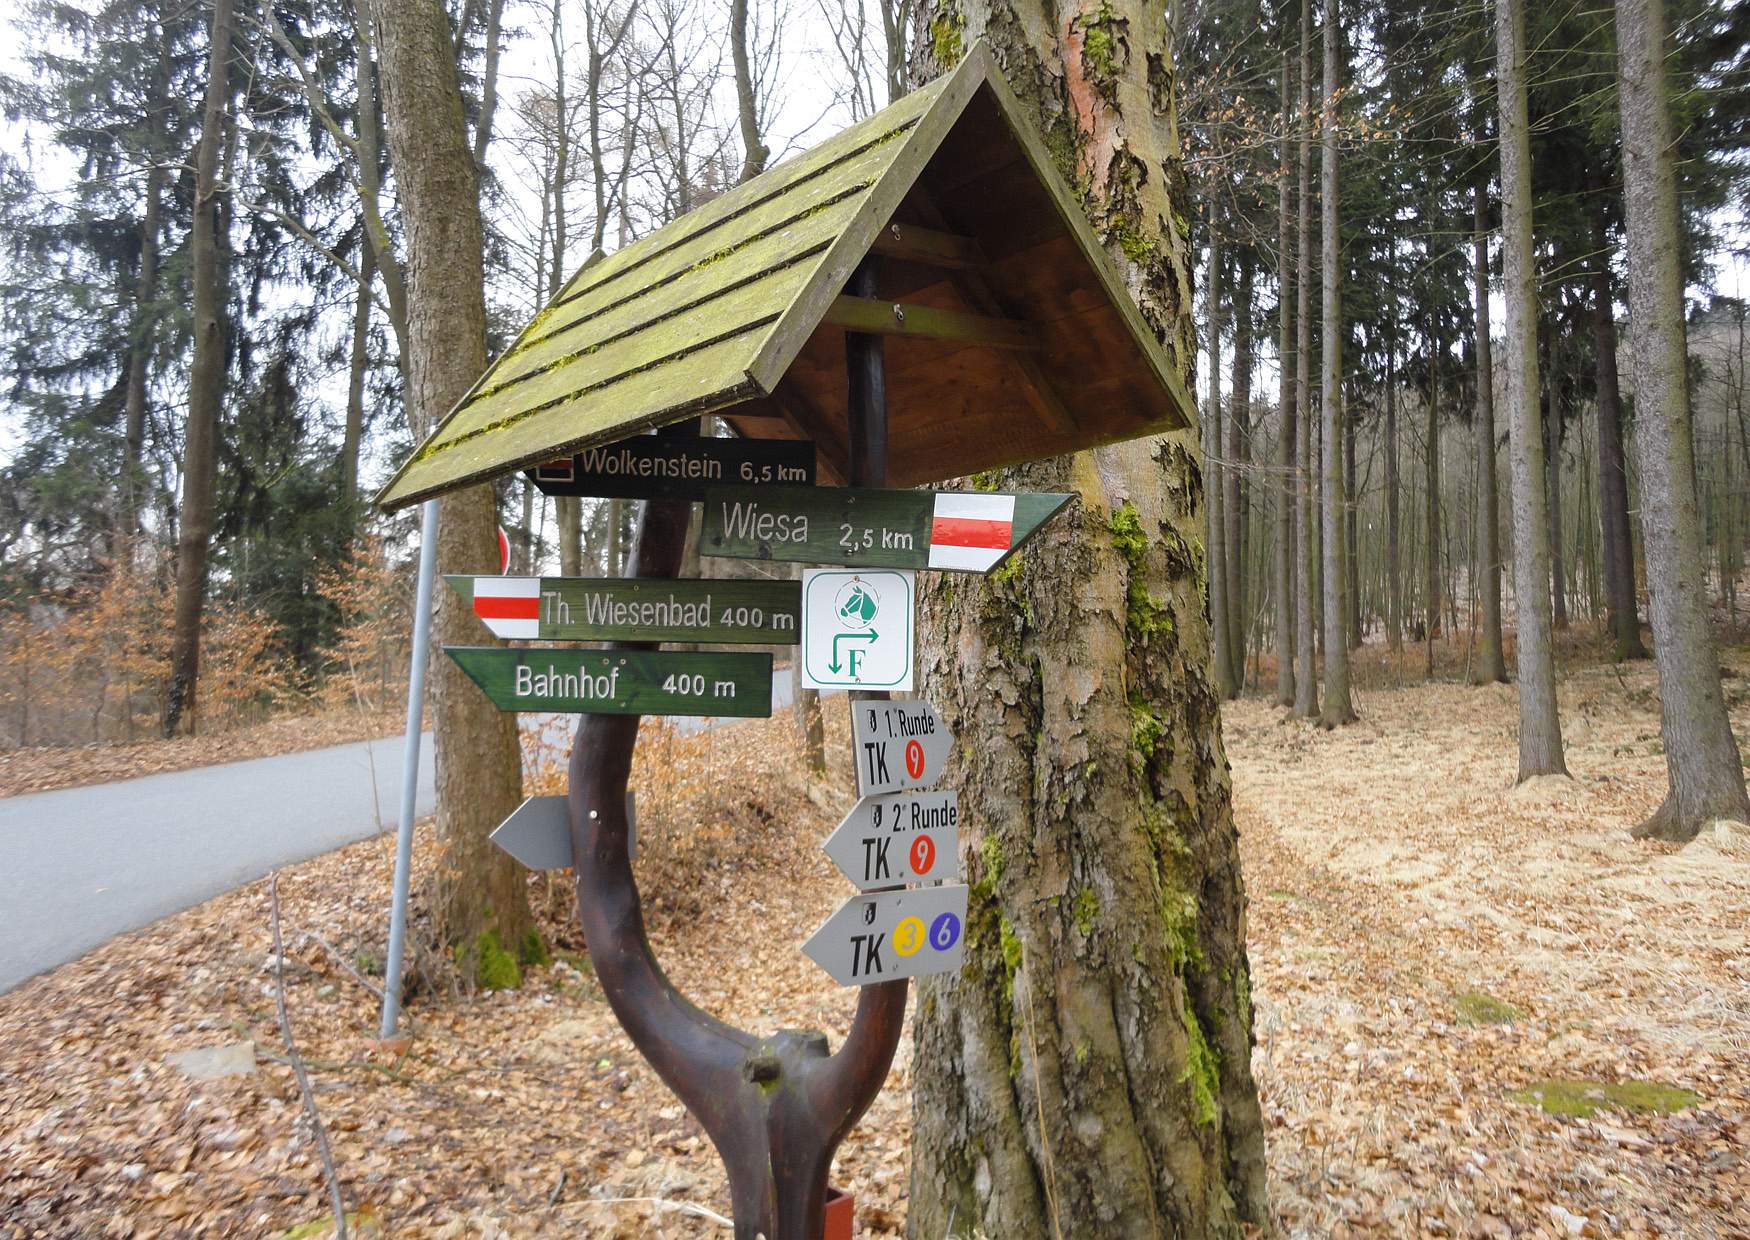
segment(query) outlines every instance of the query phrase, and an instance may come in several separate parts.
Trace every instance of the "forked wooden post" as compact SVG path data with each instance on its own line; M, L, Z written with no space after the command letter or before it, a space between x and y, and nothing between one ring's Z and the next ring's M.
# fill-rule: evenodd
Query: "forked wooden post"
M586 715L580 721L569 770L571 834L579 916L598 979L617 1018L658 1074L703 1125L724 1161L730 1183L736 1240L822 1240L825 1198L833 1152L878 1092L890 1069L902 1029L908 982L899 980L862 988L850 1035L830 1057L823 1033L785 1030L763 1040L726 1024L693 1005L663 974L649 946L628 852L625 797L639 725L638 716ZM884 486L887 457L882 338L847 332L852 485ZM630 568L635 577L673 577L681 564L690 505L653 499L646 504ZM867 261L852 278L852 293L874 297L875 271ZM699 434L696 419L664 433Z

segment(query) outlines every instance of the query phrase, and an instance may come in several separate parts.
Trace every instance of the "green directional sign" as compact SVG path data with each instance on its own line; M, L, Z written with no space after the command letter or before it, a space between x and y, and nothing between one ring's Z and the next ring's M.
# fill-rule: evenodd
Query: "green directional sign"
M641 435L602 447L594 448L529 469L527 475L546 495L699 500L705 488L713 485L766 486L812 486L816 478L816 447L809 440L760 440L740 438L693 438Z
M887 567L989 573L1073 497L1064 493L960 493L846 488L714 487L705 491L705 518L701 554L861 567Z
M552 578L450 575L445 579L491 632L504 639L678 641L729 644L785 644L798 642L801 583L792 581L607 578Z
M769 653L750 653L445 647L445 651L487 694L500 710L595 714L639 714L681 716L762 717L771 715L772 659Z

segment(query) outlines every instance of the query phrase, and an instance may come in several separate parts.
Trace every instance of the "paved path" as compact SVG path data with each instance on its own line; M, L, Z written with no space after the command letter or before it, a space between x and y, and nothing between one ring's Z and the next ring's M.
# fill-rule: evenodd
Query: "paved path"
M403 740L393 738L95 785L0 799L0 993L43 971L75 958L108 940L262 877L273 870L394 828L399 798ZM432 750L429 736L422 752L419 815L433 812ZM774 711L792 703L788 669L774 672ZM573 717L525 717L525 724L569 729ZM688 731L736 722L732 720L684 720Z
M0 799L0 991L83 954L113 937L260 878L275 868L352 843L395 825L403 744L398 737L121 781ZM421 765L420 815L433 811L429 737Z

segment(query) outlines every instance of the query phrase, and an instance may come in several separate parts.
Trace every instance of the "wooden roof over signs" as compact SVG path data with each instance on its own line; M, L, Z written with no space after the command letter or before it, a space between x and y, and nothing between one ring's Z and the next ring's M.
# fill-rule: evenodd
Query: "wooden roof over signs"
M844 481L847 437L844 331L886 333L890 483L910 486L1194 424L1195 406L983 43L952 72L851 128L578 272L418 449L377 499L390 509L703 413L724 417L739 435L816 441L823 481ZM851 271L870 252L882 256L879 300L844 296Z

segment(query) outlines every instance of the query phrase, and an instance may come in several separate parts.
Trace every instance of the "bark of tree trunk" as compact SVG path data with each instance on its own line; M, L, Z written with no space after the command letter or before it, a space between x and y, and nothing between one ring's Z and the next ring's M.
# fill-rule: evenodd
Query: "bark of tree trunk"
M1507 321L1505 359L1511 470L1517 655L1520 717L1518 781L1547 774L1566 774L1556 695L1549 603L1549 568L1545 529L1549 514L1544 487L1542 431L1539 425L1536 268L1532 242L1532 190L1526 80L1523 0L1498 0L1495 15L1503 197L1504 287Z
M737 102L737 119L744 152L744 161L739 180L745 182L760 174L765 168L770 152L762 140L747 37L748 0L730 0L730 37Z
M1598 266L1591 279L1593 299L1592 313L1595 351L1598 430L1598 486L1607 617L1617 660L1647 658L1638 616L1621 400L1618 377L1617 339L1607 234L1602 214L1595 209L1593 220L1594 252L1599 255Z
M1426 406L1424 480L1424 525L1425 547L1424 563L1425 675L1432 680L1436 671L1435 642L1441 631L1440 532L1440 505L1439 412L1442 395L1442 361L1444 357L1444 344L1435 337L1430 358L1430 382Z
M1224 408L1221 395L1221 339L1222 253L1217 231L1219 226L1212 198L1208 218L1210 241L1206 286L1207 354L1209 369L1208 408L1202 425L1204 486L1206 495L1208 607L1212 634L1212 652L1218 689L1224 700L1237 695L1230 642L1231 628L1228 616L1228 583L1224 469L1220 462L1223 436Z
M232 0L215 0L201 138L196 153L195 197L189 247L192 263L193 307L193 346L183 458L170 679L163 725L164 736L174 736L186 721L192 729L195 724L207 564L214 522L217 440L226 364L225 288L221 260L219 158L226 135L230 102L229 70L235 21Z
M1693 443L1687 387L1687 355L1672 127L1665 75L1667 44L1662 0L1617 0L1618 65L1636 399L1635 431L1655 655L1670 790L1662 807L1634 832L1638 837L1690 840L1712 819L1750 820L1741 756L1724 705L1717 655L1711 634L1695 492Z
M927 693L957 734L980 742L957 747L947 784L959 787L972 888L963 972L923 982L916 1017L913 1168L908 1227L919 1238L980 1229L992 1237L1230 1235L1266 1221L1260 1116L1250 1070L1251 1014L1243 903L1196 544L1202 532L1194 438L1183 433L1006 470L1004 486L1078 491L1081 500L1044 530L1012 578L925 586L921 661ZM1063 163L1122 266L1118 234L1149 237L1151 257L1130 283L1181 368L1192 358L1186 240L1172 228L1185 194L1173 109L1173 47L1165 10L1139 0L1047 4L1044 0L951 0L936 11L968 42L986 36L1026 105L1074 139Z
M1481 620L1473 673L1473 683L1506 683L1501 606L1501 579L1488 258L1489 222L1486 177L1480 176L1473 190L1474 207L1473 264L1475 287L1476 356L1477 372L1473 429L1477 482L1475 540Z
M369 333L373 287L376 271L375 254L367 235L361 246L360 278L357 283L349 363L349 382L341 456L341 501L351 508L357 503L358 468L364 416L364 391L369 359Z
M1548 475L1548 492L1550 508L1549 532L1551 569L1552 624L1555 631L1565 631L1569 626L1567 599L1567 581L1561 487L1561 465L1564 419L1562 411L1556 407L1554 399L1550 397L1547 402L1551 416L1546 421L1547 443L1546 467Z
M1226 607L1229 623L1229 648L1236 696L1245 683L1247 630L1244 566L1247 533L1246 494L1243 471L1247 461L1251 412L1250 395L1254 362L1253 302L1254 274L1250 250L1242 250L1239 257L1240 274L1234 304L1234 371L1227 428L1223 499L1227 538L1225 562L1227 573Z
M1312 153L1312 24L1310 0L1301 0L1299 164L1298 187L1296 396L1297 450L1296 555L1297 669L1293 717L1312 719L1319 715L1315 636L1319 606L1315 592L1318 550L1316 545L1313 464L1315 435L1311 417Z
M1386 632L1388 649L1396 653L1402 649L1404 604L1402 582L1399 494L1400 489L1397 417L1396 332L1388 336L1384 428L1386 533L1385 564L1387 601Z
M1323 19L1323 98L1321 106L1322 377L1323 525L1324 701L1319 723L1329 729L1356 721L1349 684L1349 636L1344 595L1348 578L1345 522L1346 504L1341 364L1343 333L1339 261L1337 117L1339 11L1338 0L1325 0Z
M156 94L148 120L147 143L152 159L146 178L144 211L139 233L139 254L129 346L129 363L125 394L123 459L120 486L120 501L114 541L119 548L139 532L139 509L146 486L143 463L152 336L156 315L166 158L163 149L166 110L170 109L170 34L161 22L159 32L159 69L154 84Z
M1357 419L1345 408L1344 427L1344 466L1345 478L1344 501L1345 555L1346 578L1345 601L1346 628L1350 649L1358 649L1362 644L1362 600L1359 566Z
M1277 665L1275 704L1288 709L1295 703L1295 669L1294 520L1296 489L1293 482L1296 434L1294 360L1294 220L1291 182L1293 142L1292 52L1285 48L1281 63L1280 107L1282 134L1278 175L1278 351L1279 373L1277 475L1274 486L1276 526L1275 569L1275 650Z
M375 15L391 150L398 177L410 289L408 312L408 410L415 436L423 437L486 367L483 241L475 165L464 128L456 56L445 13L436 0L376 0ZM514 714L499 712L454 663L440 654L431 663L438 828L446 863L432 875L429 905L440 941L454 948L465 973L471 974L491 943L517 954L533 933L522 868L489 842L488 835L517 805L521 794L520 754ZM492 486L482 484L443 498L437 558L446 572L496 572L496 507ZM464 644L477 640L477 624L450 590L437 591L433 645Z

